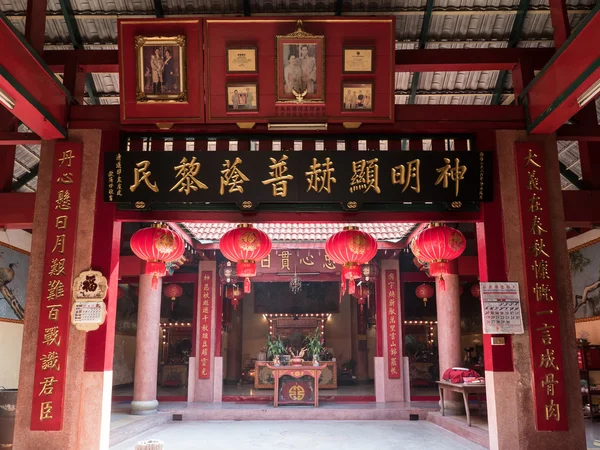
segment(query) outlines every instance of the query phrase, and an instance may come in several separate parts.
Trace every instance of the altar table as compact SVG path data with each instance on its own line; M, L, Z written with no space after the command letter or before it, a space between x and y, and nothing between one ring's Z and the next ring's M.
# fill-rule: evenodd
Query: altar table
M318 408L319 400L319 378L325 366L304 366L300 365L296 366L292 365L284 366L271 366L267 366L272 370L274 381L274 408L281 404L313 404ZM287 381L280 387L281 377L292 377L293 380ZM312 384L301 379L306 377L312 379Z
M469 427L471 426L470 409L469 411L468 396L472 393L477 395L479 415L481 415L481 407L480 394L486 392L486 387L484 383L453 383L445 381L437 381L440 395L442 413L443 417L445 415L444 404L444 390L447 390L455 392L462 393L466 411L467 422Z

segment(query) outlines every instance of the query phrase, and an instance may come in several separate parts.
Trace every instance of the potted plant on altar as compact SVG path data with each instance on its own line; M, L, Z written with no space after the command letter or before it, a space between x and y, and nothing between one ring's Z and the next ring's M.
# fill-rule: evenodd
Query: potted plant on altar
M283 340L278 336L269 335L266 342L265 346L267 350L267 359L273 358L274 365L280 365L279 358L280 356L286 354L286 349Z
M323 351L323 345L321 332L318 326L317 328L306 337L305 340L306 347L308 351L309 357L312 357L313 365L318 366L319 364L319 360Z

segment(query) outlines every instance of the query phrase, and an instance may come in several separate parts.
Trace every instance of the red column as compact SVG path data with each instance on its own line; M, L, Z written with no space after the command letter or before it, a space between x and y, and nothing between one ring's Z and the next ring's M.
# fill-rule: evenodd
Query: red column
M242 348L243 307L243 301L240 302L236 310L232 311L232 329L228 336L226 380L229 382L236 382L240 380L242 367Z
M12 187L12 181L16 148L15 146L0 146L0 192L10 192Z

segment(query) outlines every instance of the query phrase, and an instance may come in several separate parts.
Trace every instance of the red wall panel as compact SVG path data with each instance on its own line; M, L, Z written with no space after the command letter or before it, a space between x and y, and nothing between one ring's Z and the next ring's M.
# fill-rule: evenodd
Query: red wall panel
M207 101L206 110L207 122L267 122L276 118L276 36L295 32L297 19L248 18L205 19L205 64L207 72ZM327 122L390 122L394 120L393 92L395 19L386 17L364 18L347 18L304 19L304 32L325 36L325 100ZM226 82L258 82L258 112L226 112ZM342 82L374 82L374 111L342 112ZM342 47L353 46L374 46L374 74L342 74ZM257 47L258 74L226 74L226 47L241 45ZM318 118L303 118L308 121L323 120Z
M121 96L121 123L157 123L161 122L172 123L204 123L204 67L202 53L202 19L196 18L187 18L182 20L168 19L143 19L119 20L119 53ZM136 98L136 56L134 38L138 35L152 37L186 35L186 54L188 101L179 103L151 102L137 103Z

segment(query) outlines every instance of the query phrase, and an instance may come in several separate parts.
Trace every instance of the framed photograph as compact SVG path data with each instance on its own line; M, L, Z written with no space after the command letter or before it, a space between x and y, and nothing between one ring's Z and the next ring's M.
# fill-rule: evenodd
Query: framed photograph
M242 82L238 83L226 83L227 99L227 112L235 112L258 111L258 87L256 82Z
M324 101L325 58L324 45L324 36L316 36L305 32L302 27L302 22L298 21L297 30L293 33L282 36L276 36L276 51L277 101L293 100L314 101Z
M227 47L227 64L226 73L257 73L257 47Z
M342 111L349 112L361 110L362 111L373 111L373 82L367 82L360 83L352 82L344 82L342 85Z
M574 313L576 322L581 321L596 320L600 320L600 238L596 237L580 245L569 249L569 255L572 280Z
M343 47L343 67L342 74L364 74L373 73L374 69L374 47Z
M23 323L24 319L25 309L26 293L30 258L29 253L25 251L2 242L0 242L0 322L4 322Z
M137 66L137 77L136 98L137 102L187 102L186 70L186 36L158 37L135 36L135 43Z

